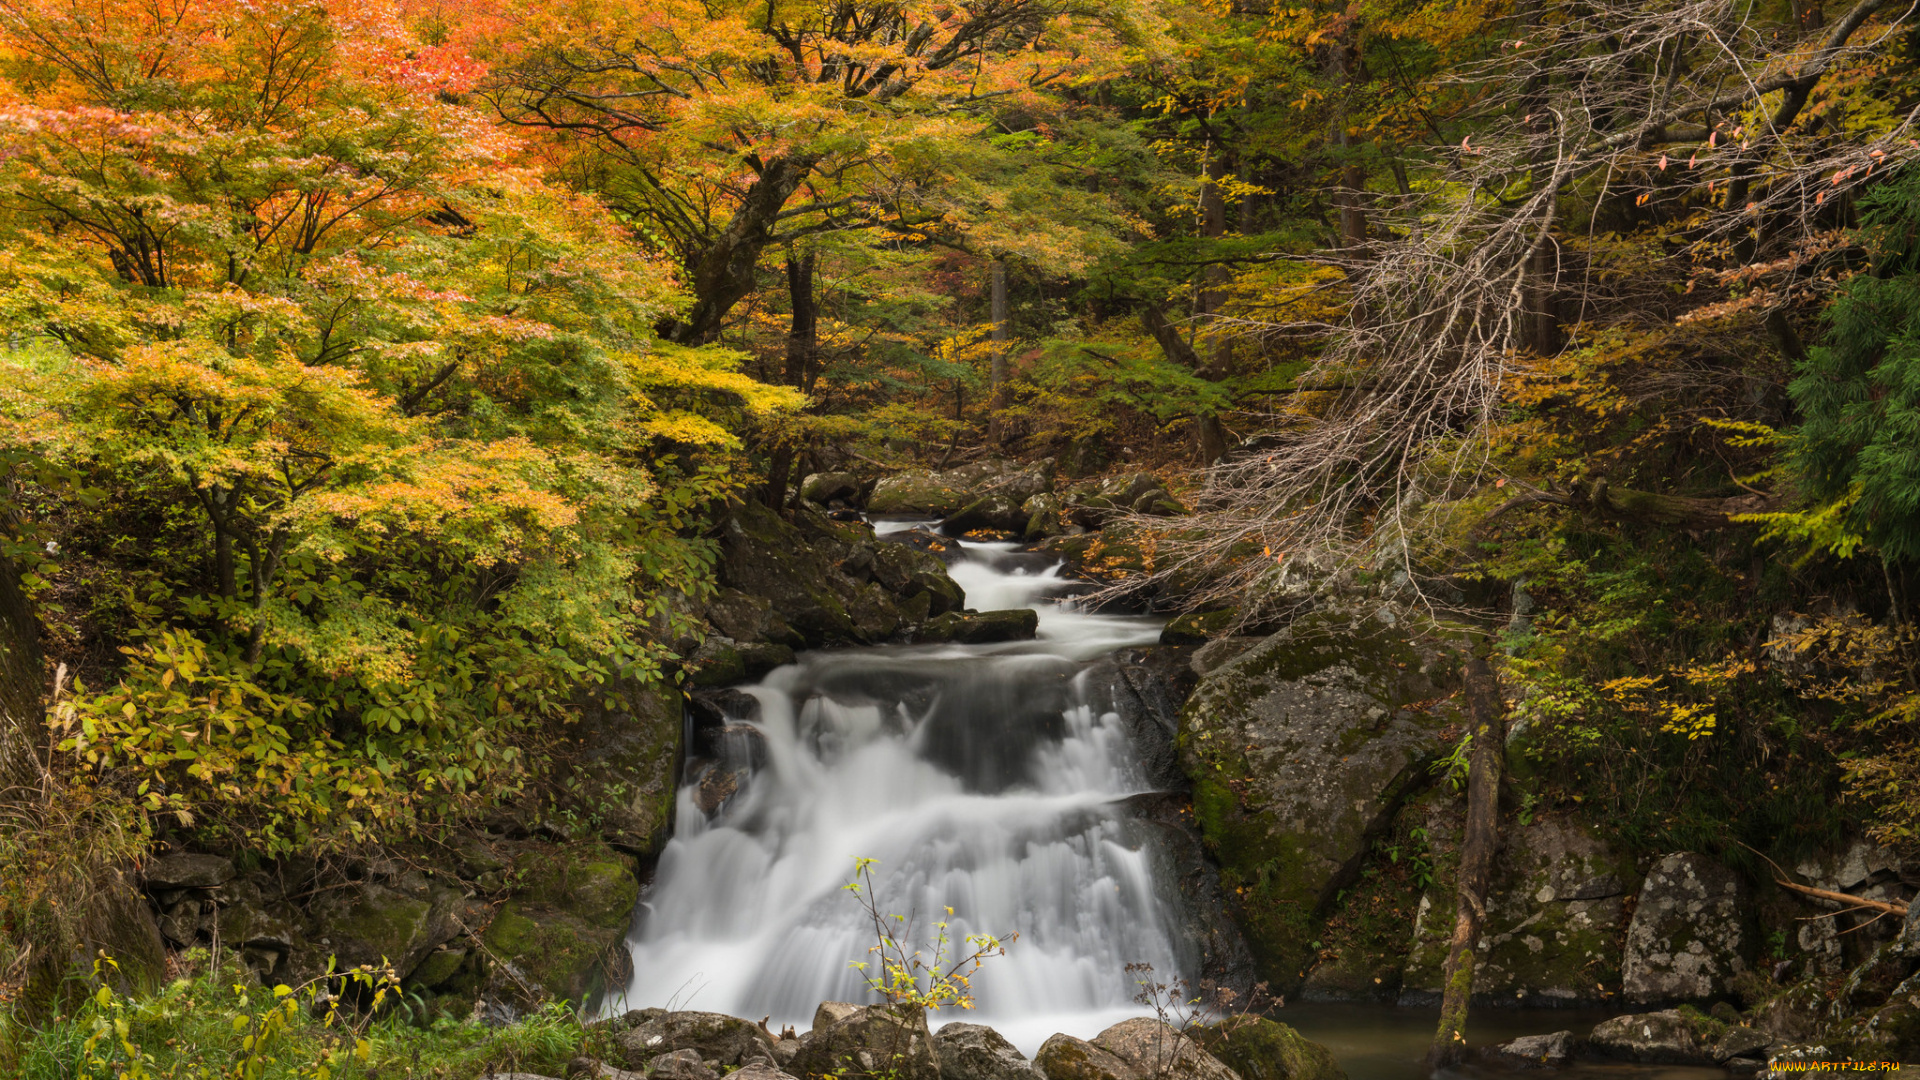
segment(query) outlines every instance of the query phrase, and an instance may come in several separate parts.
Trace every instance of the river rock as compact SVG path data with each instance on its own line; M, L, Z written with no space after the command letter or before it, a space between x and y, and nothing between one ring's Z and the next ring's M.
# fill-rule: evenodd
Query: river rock
M1062 515L1064 504L1058 496L1050 493L1044 493L1029 498L1021 505L1020 509L1025 521L1022 531L1022 539L1031 543L1062 534L1067 530Z
M827 505L836 501L850 503L857 499L862 485L859 477L846 471L809 474L801 483L801 494L803 498L822 505Z
M233 879L235 871L232 861L219 855L187 853L165 856L151 861L144 867L143 878L148 890L193 888L209 889L218 887Z
M1623 968L1623 994L1627 1001L1641 1003L1706 999L1725 992L1729 980L1745 970L1747 895L1738 877L1726 867L1698 853L1679 853L1662 858L1647 875L1627 934Z
M1618 1017L1596 1026L1588 1037L1587 1048L1602 1055L1641 1063L1712 1066L1735 1058L1750 1057L1763 1052L1771 1040L1763 1033L1751 1028L1726 1023L1687 1008Z
M651 1009L638 1014L629 1013L627 1018L639 1021L616 1034L615 1041L628 1068L652 1068L654 1061L673 1054L679 1063L674 1068L687 1068L686 1058L678 1056L691 1051L694 1062L708 1062L730 1071L757 1057L773 1058L772 1041L757 1025L728 1015L699 1011L668 1011Z
M934 1035L941 1080L1045 1080L1021 1052L992 1028L982 1025L963 1023L950 1023L939 1029Z
M1161 1080L1241 1080L1233 1071L1193 1039L1158 1018L1138 1017L1113 1025L1091 1040L1094 1045L1123 1060L1143 1076Z
M1375 835L1389 823L1410 790L1428 781L1424 763L1440 750L1438 733L1454 716L1446 708L1408 708L1445 695L1425 672L1457 670L1456 661L1416 651L1404 632L1372 619L1352 619L1329 612L1304 617L1203 677L1181 714L1181 765L1193 785L1195 819L1221 864L1223 884L1237 902L1236 913L1264 977L1278 988L1297 984L1308 958L1308 914L1354 876Z
M530 849L515 864L522 883L494 916L481 938L493 956L511 968L498 983L502 991L577 1002L625 982L632 960L622 943L640 892L631 859L599 843Z
M1034 1058L1034 1065L1049 1080L1149 1080L1148 1076L1113 1053L1093 1043L1063 1034L1055 1034L1044 1043Z
M939 1080L942 1072L934 1038L927 1026L924 1012L916 1009L900 1010L887 1006L853 1006L851 1011L826 1009L816 1013L814 1028L800 1039L800 1045L787 1067L799 1076L884 1077L888 1080Z
M977 532L983 532L1022 534L1030 516L1023 512L1022 505L1006 495L995 493L976 499L940 522L940 531L948 535L959 536Z
M1915 974L1896 987L1885 1002L1868 1017L1853 1036L1853 1058L1868 1060L1888 1060L1909 1063L1920 1062L1920 974ZM1920 909L1920 902L1912 904L1912 909Z
M965 593L947 572L946 564L938 555L901 543L883 543L874 545L870 572L874 580L898 596L910 599L923 594L929 597L926 615L937 616L964 609Z
M914 633L914 641L925 643L982 644L1033 639L1037 635L1038 613L1032 609L1012 609L977 613L949 612L929 620Z
M1243 1080L1346 1080L1346 1075L1330 1050L1320 1044L1307 1039L1288 1025L1263 1017L1247 1013L1228 1017L1216 1023L1195 1028L1191 1032L1196 1040Z
M1621 978L1618 942L1627 925L1626 901L1639 879L1632 859L1612 846L1599 831L1569 819L1546 817L1524 826L1511 827L1496 862L1474 976L1475 998L1500 1003L1565 1006L1601 1002L1618 989ZM1415 913L1414 939L1406 960L1401 1005L1426 1005L1439 1002L1445 958L1449 949L1458 898L1451 887L1434 887L1423 896ZM1445 835L1458 836L1458 828L1448 828ZM1442 830L1429 826L1430 838Z
M707 606L706 618L719 633L740 642L767 642L785 645L791 648L803 646L806 641L790 627L768 599L728 588L720 590Z
M878 515L922 515L943 517L954 513L984 495L999 494L1008 497L1017 505L1051 487L1051 459L1021 470L1005 459L989 459L942 472L910 471L883 478L876 484L867 504L867 512Z
M1491 1048L1486 1054L1488 1058L1506 1064L1525 1067L1532 1066L1558 1066L1567 1064L1571 1060L1574 1044L1572 1031L1560 1031L1548 1034L1522 1037Z

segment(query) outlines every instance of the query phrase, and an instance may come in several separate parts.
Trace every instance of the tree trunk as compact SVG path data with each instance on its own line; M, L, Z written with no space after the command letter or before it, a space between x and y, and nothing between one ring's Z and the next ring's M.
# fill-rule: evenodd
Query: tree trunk
M817 254L810 251L797 257L790 255L785 262L792 312L785 362L785 377L788 384L804 392L810 388L815 360L818 352L818 310L814 289Z
M993 344L990 362L989 401L989 443L998 447L1004 436L1001 419L1001 411L1004 406L1004 386L1007 375L1007 292L1004 261L995 258L990 264L991 340Z
M1367 221L1364 204L1365 170L1358 162L1351 160L1354 142L1347 105L1352 88L1358 80L1358 58L1352 43L1354 27L1350 26L1328 44L1324 60L1326 72L1334 86L1338 101L1333 111L1328 141L1338 149L1340 164L1333 196L1339 219L1339 246L1351 248L1364 244L1367 234Z
M1226 162L1219 153L1209 153L1200 199L1202 236L1211 239L1223 237L1227 230L1225 200L1219 183L1227 174ZM1196 448L1201 466L1209 465L1223 457L1226 451L1225 436L1217 416L1209 411L1196 417ZM1204 268L1195 314L1203 318L1218 314L1224 304L1224 287L1230 275L1225 266L1216 264ZM1224 334L1214 332L1207 341L1204 360L1195 352L1196 373L1211 382L1225 377L1231 366L1231 345Z
M774 159L764 168L727 225L687 268L694 304L684 319L665 318L655 330L664 338L680 344L704 344L716 339L729 310L755 287L758 258L771 239L780 212L811 171L818 159L804 155Z
M0 558L0 805L18 802L25 791L39 786L39 746L46 733L43 706L43 661L39 638L40 627L11 559Z
M1486 898L1499 842L1498 801L1505 747L1504 715L1498 683L1485 658L1476 654L1465 664L1464 679L1472 736L1468 786L1468 808L1459 869L1456 925L1443 971L1443 996L1440 1022L1427 1061L1436 1070L1456 1064L1463 1055L1466 1023L1479 941L1486 914Z

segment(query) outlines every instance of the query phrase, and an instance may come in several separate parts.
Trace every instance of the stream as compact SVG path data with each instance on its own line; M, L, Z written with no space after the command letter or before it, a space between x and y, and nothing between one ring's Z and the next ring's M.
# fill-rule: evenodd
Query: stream
M988 1023L1030 1056L1056 1031L1089 1038L1118 1020L1144 1013L1129 964L1151 964L1158 980L1193 971L1178 894L1157 880L1150 830L1135 828L1119 801L1148 789L1129 739L1089 666L1115 649L1155 643L1159 620L1079 611L1068 598L1076 586L1045 559L1003 544L963 542L964 558L949 568L974 610L1032 607L1040 615L1037 640L995 645L886 646L809 652L742 691L758 703L754 738L723 739L724 762L746 779L710 820L697 803L697 777L682 777L674 835L661 855L629 936L635 975L620 1008L662 1007L713 1011L807 1029L820 1002L873 999L853 961L868 959L875 933L857 899L846 891L857 857L873 858L873 891L880 911L908 917L916 944L930 957L933 922L945 916L952 950L970 934L1019 935L972 979L975 1011L941 1010L932 1020ZM1333 1050L1354 1080L1415 1080L1438 1011L1304 1004L1277 1015ZM1592 1024L1595 1018L1508 1011L1474 1024L1475 1043ZM1670 1080L1722 1075L1718 1070L1648 1069L1623 1070ZM880 532L917 524L879 522Z

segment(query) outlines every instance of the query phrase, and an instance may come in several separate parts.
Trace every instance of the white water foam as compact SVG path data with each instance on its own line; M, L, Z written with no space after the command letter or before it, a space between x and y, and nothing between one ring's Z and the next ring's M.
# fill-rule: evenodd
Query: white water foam
M1031 606L1041 613L1039 641L987 646L892 647L810 653L745 691L756 699L765 761L710 821L695 804L691 785L679 792L675 835L661 857L631 937L635 976L618 1008L657 1006L704 1009L806 1028L819 1002L874 999L850 961L865 960L874 935L854 897L844 891L857 856L875 858L874 887L882 910L912 916L922 939L950 906L950 934L960 948L968 934L1020 935L973 980L978 1012L936 1014L935 1024L960 1019L991 1024L1030 1055L1054 1031L1087 1036L1141 1011L1126 964L1144 961L1163 974L1176 972L1179 917L1169 889L1154 879L1152 854L1114 802L1145 787L1118 716L1102 709L1082 663L1119 647L1154 641L1158 626L1151 620L1083 613L1049 601L1072 587L1059 573L1004 544L968 544L952 571L976 610Z

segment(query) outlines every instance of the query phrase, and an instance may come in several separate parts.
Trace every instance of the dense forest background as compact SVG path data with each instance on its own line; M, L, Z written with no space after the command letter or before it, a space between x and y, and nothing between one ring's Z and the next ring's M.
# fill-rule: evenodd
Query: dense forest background
M703 630L693 613L714 588L715 526L729 504L799 507L809 474L951 467L991 453L1053 461L1070 477L1154 471L1189 512L1120 520L1136 560L1108 578L1107 599L1274 626L1302 573L1377 581L1433 615L1492 632L1514 724L1529 728L1525 805L1596 815L1644 850L1701 849L1753 867L1858 829L1897 849L1920 844L1920 690L1913 623L1920 527L1920 35L1899 0L1362 0L1334 3L985 0L974 2L0 0L0 465L6 487L0 605L12 630L0 757L0 925L23 944L96 892L101 870L183 837L272 857L357 852L542 797L583 702L616 683L676 683ZM24 978L31 946L0 945L0 986Z

